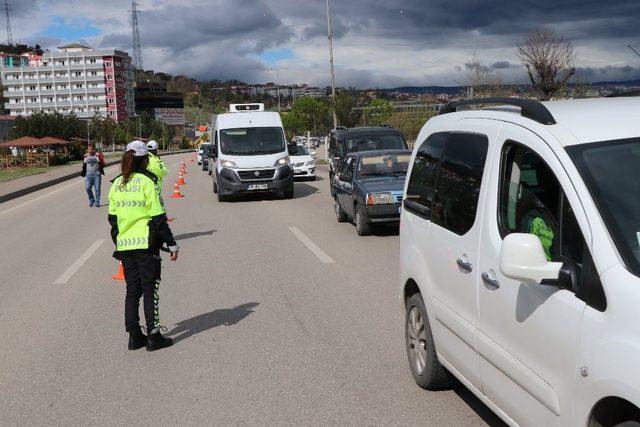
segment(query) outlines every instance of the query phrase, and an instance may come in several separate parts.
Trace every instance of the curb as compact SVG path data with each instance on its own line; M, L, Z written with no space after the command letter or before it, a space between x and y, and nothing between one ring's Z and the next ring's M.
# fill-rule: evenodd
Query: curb
M73 173L34 185L0 196L0 204L31 193L60 183L80 176L80 172L73 172ZM161 158L163 156L179 154L193 152L193 150L181 150L174 152L160 154ZM105 162L105 167L107 167L118 164L120 160Z

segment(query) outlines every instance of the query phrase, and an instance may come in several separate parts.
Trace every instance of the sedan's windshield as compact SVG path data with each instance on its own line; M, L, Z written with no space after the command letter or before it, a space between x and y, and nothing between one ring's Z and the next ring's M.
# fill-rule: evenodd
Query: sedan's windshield
M307 148L301 145L297 145L296 147L297 149L296 153L292 156L302 156L309 155Z
M396 175L406 175L410 158L410 153L403 154L397 153L386 153L384 154L372 155L364 156L361 158L358 170L358 176L362 178L375 176Z
M285 151L285 139L282 129L278 127L255 127L253 128L242 128L224 129L220 130L220 149L223 154L232 155L255 155L279 153Z
M566 148L586 183L592 196L602 215L620 253L628 267L634 274L640 276L640 196L640 137L622 140L584 144Z
M352 136L346 138L346 145L347 153L377 150L387 150L406 149L407 147L403 138L398 135L362 135L360 136Z

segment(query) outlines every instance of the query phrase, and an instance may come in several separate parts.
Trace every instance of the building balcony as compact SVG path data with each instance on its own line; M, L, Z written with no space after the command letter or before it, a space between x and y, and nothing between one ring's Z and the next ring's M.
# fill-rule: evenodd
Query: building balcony
M12 97L23 97L24 95L24 91L20 90L21 91L9 91L5 90L3 93L5 97L9 98Z
M25 105L24 101L19 103L4 103L5 110L6 109L10 109L8 110L15 109L23 109Z

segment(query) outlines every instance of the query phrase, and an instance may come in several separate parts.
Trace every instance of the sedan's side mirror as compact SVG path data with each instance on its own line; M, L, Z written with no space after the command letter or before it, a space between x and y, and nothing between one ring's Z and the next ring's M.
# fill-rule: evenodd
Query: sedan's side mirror
M503 274L509 278L530 284L539 284L544 280L558 280L563 263L557 262L549 262L546 257L545 253L539 238L533 234L517 233L507 235L502 244L500 255L500 269Z

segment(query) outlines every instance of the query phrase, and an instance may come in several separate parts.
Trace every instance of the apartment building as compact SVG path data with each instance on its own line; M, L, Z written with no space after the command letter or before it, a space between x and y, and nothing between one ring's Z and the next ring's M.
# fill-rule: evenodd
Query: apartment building
M19 60L13 55L0 54L0 75L4 86L5 106L11 116L32 114L36 112L52 112L57 111L64 114L74 113L81 118L90 118L97 115L121 121L133 116L135 111L133 70L130 57L126 52L109 49L97 49L77 44L60 47L58 52L46 51L41 57L30 54L28 60Z

